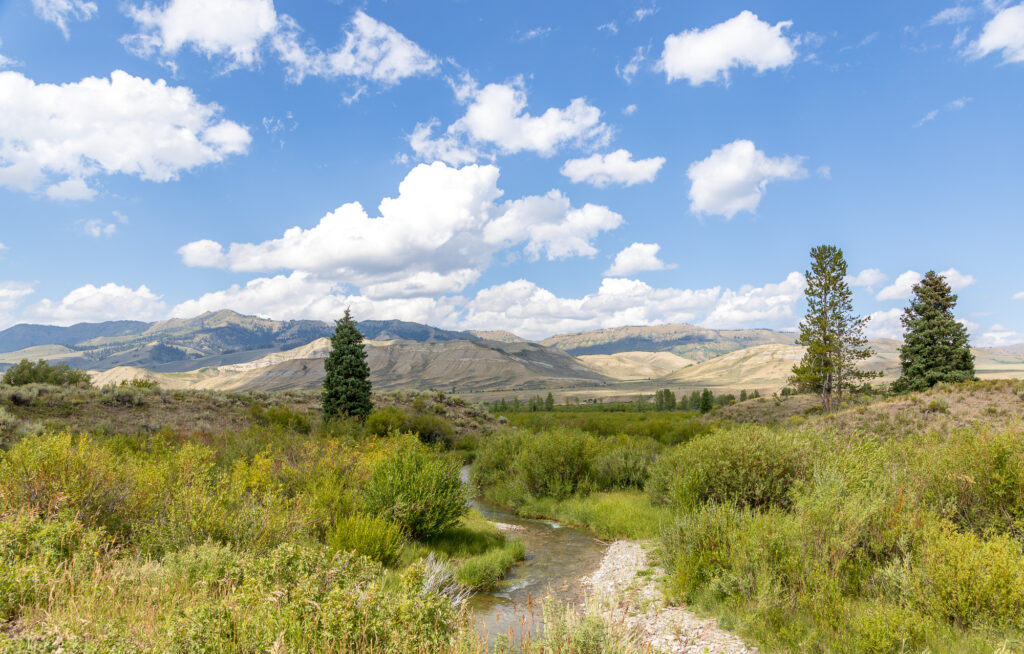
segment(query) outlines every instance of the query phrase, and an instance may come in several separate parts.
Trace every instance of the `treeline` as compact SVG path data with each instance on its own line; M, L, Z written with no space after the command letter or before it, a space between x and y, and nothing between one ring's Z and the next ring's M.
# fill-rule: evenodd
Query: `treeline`
M556 404L552 392L548 393L546 397L536 395L522 401L516 396L509 402L505 397L488 405L495 414L501 414L527 412L560 411L644 412L649 411L675 411L707 413L718 407L761 397L758 390L750 391L742 390L738 396L732 393L716 395L709 389L695 390L688 395L684 394L677 395L670 389L657 390L652 396L639 396L636 400L629 402L605 402L600 398L581 404L579 398L566 397L563 405Z

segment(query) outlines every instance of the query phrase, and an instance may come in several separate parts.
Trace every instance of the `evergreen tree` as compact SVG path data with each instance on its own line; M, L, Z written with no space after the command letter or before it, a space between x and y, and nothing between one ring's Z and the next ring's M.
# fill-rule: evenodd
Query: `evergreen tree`
M554 407L554 401L553 394L549 391L545 399L544 404L545 411L553 411Z
M669 411L673 411L676 409L677 401L674 392L670 389L663 389L665 409Z
M689 402L689 408L691 411L695 411L699 410L701 402L701 391L694 390L691 394Z
M346 309L344 317L336 322L336 329L331 338L331 350L324 364L326 373L323 383L322 402L324 417L328 419L343 415L365 419L372 410L370 372L363 343L363 337L356 327L356 323L351 316L350 311Z
M807 286L805 293L808 306L804 321L800 323L798 343L806 348L803 358L793 369L791 380L799 389L820 393L825 411L837 410L841 403L844 390L854 388L860 380L876 376L875 373L855 369L855 362L870 357L873 353L862 333L868 319L853 315L852 294L846 281L847 265L841 249L834 246L823 245L811 249L812 267L805 275Z
M740 397L740 401L742 402L747 400L748 399L748 395L746 390L744 389L745 390L741 390Z
M913 287L913 296L901 319L905 332L904 343L900 350L901 376L893 386L894 390L901 391L923 390L941 382L956 382L974 379L974 358L968 343L968 334L966 328L954 319L953 312L957 299L943 277L930 270L921 281Z
M714 397L712 391L706 388L700 393L699 400L699 407L700 413L705 414L711 411L714 406Z

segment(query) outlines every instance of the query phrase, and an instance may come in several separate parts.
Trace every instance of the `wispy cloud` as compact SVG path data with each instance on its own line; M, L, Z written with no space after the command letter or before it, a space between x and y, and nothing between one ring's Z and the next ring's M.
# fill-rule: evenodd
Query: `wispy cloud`
M972 101L972 97L961 97L946 103L943 107L934 109L925 114L922 118L913 125L914 128L919 128L937 118L942 111L957 111L966 107L968 103Z

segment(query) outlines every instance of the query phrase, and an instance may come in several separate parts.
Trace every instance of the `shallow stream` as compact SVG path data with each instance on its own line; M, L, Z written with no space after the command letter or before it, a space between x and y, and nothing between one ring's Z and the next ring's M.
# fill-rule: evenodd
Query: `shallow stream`
M598 568L607 546L582 530L546 520L535 520L522 518L501 507L480 499L471 500L471 506L489 520L518 526L522 529L506 532L509 537L522 539L526 547L526 559L511 569L497 591L479 593L470 599L469 606L480 629L485 631L490 642L498 635L504 634L517 641L524 635L538 633L541 626L541 601L549 596L562 603L579 603L583 599L580 580ZM469 482L469 466L462 468L462 481Z

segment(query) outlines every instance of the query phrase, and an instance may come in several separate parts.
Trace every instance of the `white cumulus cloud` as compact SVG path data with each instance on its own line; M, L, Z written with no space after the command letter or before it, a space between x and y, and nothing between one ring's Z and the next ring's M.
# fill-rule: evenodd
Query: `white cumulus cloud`
M370 80L387 85L393 85L405 78L423 74L433 74L438 68L438 62L418 45L390 26L375 19L357 9L342 44L333 50L324 52L312 45L302 43L300 28L290 16L281 16L279 29L272 39L274 49L287 68L289 77L293 82L300 82L307 76L334 78L346 76ZM353 101L362 91L357 90Z
M893 283L881 290L876 296L876 300L903 300L907 299L911 296L913 286L922 279L922 275L915 270L909 270L897 276Z
M186 44L207 57L222 56L230 60L230 66L250 66L259 61L259 50L264 39L274 31L277 25L277 17L272 0L171 0L162 6L147 3L141 7L127 4L126 13L142 27L139 33L124 38L124 42L129 49L141 56L149 56L156 52L167 58L173 58Z
M882 289L876 296L876 300L905 300L910 298L913 292L913 287L923 279L923 274L913 270L909 270L899 275L889 286ZM975 283L975 278L971 275L962 273L954 267L937 273L942 276L953 291L965 288Z
M248 130L235 122L220 118L221 108L215 104L201 104L190 88L169 86L163 79L155 82L117 70L107 78L88 77L78 82L59 84L38 83L14 71L0 72L0 186L31 192L44 188L49 196L59 199L87 199L96 194L87 181L98 174L125 174L160 183L176 179L181 172L222 161L230 155L245 153L251 140Z
M247 272L285 270L309 273L329 282L356 285L368 297L407 297L459 292L475 281L497 250L521 246L528 257L558 259L570 256L591 256L598 251L591 241L601 232L620 226L623 217L605 207L589 204L574 209L569 199L556 189L543 196L530 196L507 202L498 202L503 193L497 186L499 171L494 165L472 165L457 169L437 162L415 166L399 185L398 196L381 200L376 217L371 217L359 202L346 203L323 217L316 226L288 228L281 237L259 243L234 243L228 246L206 239L191 242L178 249L184 263L190 266L217 267Z
M744 10L739 15L704 30L694 29L667 36L659 66L664 71L669 82L686 78L692 86L720 80L728 84L731 68L748 67L761 72L790 65L795 60L797 40L784 36L783 31L792 25L792 21L783 21L773 25L761 20L752 12Z
M687 174L692 184L689 194L691 211L695 213L721 215L730 220L738 211L754 212L759 204L768 183L775 180L792 180L807 177L807 172L802 165L802 158L789 156L773 158L756 149L752 141L740 139L714 150L707 158L690 164Z
M1024 62L1024 2L1014 6L1002 9L990 20L984 26L981 34L977 40L970 43L966 50L968 56L975 59L984 57L994 52L1001 52L1003 63L1019 63Z
M668 265L659 258L660 245L655 243L645 243L635 242L618 253L612 265L603 275L611 277L623 277L646 271L654 271L675 268L674 264Z
M872 312L868 317L868 321L864 330L864 335L869 338L884 338L898 340L903 338L904 330L900 319L903 314L903 309L894 308L888 310Z
M438 125L436 120L418 124L409 139L414 152L422 159L443 161L453 164L469 163L483 156L493 157L494 153L509 154L527 151L548 157L567 144L597 147L605 145L611 140L612 129L601 121L601 111L582 98L576 98L563 108L550 107L538 116L527 112L527 94L522 78L503 84L489 84L479 89L471 79L465 79L455 88L457 100L467 103L466 113L435 138L433 131Z
M458 298L413 297L409 298L372 298L362 295L347 294L339 283L304 272L294 272L289 275L256 278L243 285L234 285L227 289L208 293L198 298L178 304L169 312L172 317L192 317L205 312L228 308L240 313L278 319L304 318L331 321L337 319L349 307L358 320L375 319L396 319L424 323L444 327L453 327L454 308Z
M1024 291L1021 291L1014 294L1013 297L1014 300L1024 300Z
M790 321L794 318L794 309L797 303L803 296L806 283L803 275L795 271L788 274L785 280L776 284L767 284L761 287L745 286L736 291L728 289L722 294L713 310L702 322L702 326L713 328L731 328L750 325L762 326Z
M878 269L872 268L861 270L856 276L848 276L846 280L849 285L853 287L864 287L869 290L888 279L888 276Z
M61 30L66 40L71 34L67 23L74 20L85 21L90 19L98 12L98 7L94 2L82 0L32 0L33 8L37 16L56 25Z
M1003 347L1016 344L1024 343L1024 333L1019 333L1001 325L997 324L983 332L977 340L977 345L981 347Z
M585 158L571 159L565 162L560 172L575 183L586 182L599 188L603 188L613 183L628 186L646 182L653 182L658 172L667 160L663 157L656 157L634 160L632 153L623 148L607 154L595 154Z
M165 303L146 286L142 284L135 290L111 282L99 287L89 284L74 289L59 301L44 299L26 308L22 313L22 319L49 324L68 325L80 322L94 322L112 320L137 320L150 321L163 318L168 310Z
M0 282L0 328L3 328L11 324L13 311L23 302L24 298L33 293L33 284L29 283L8 281L6 282ZM0 250L6 249L0 243Z

